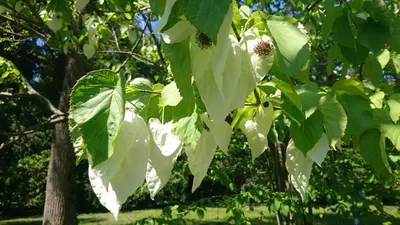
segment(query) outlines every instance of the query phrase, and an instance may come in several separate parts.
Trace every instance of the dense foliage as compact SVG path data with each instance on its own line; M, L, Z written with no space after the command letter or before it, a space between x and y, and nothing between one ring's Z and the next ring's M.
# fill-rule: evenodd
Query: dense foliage
M6 38L1 40L7 53L25 47L33 49L33 63L24 66L19 61L26 54L23 50L19 59L5 54L18 65L19 71L7 60L1 59L1 93L4 115L17 115L16 108L39 119L30 123L59 123L47 118L40 109L29 111L23 101L23 95L38 95L42 104L56 102L57 92L63 84L55 74L64 55L83 55L89 60L91 71L77 81L72 90L68 115L71 135L80 169L87 167L90 184L100 203L116 216L124 203L136 205L156 198L155 206L213 196L211 191L201 186L213 187L219 195L239 194L225 202L237 223L246 223L238 204L267 203L279 219L291 223L307 223L313 206L325 206L344 216L362 216L373 205L383 214L382 201L397 202L386 197L398 192L398 158L400 146L400 99L398 74L400 70L400 23L398 1L369 0L335 1L288 1L172 0L128 1L51 0L37 2L35 6L27 1L0 1L0 16L5 25ZM25 120L6 116L0 120L7 128L1 136L1 148L29 134ZM10 161L8 167L25 169L34 161L46 162L45 145L32 147L40 150L31 154L20 152L20 161L8 155L1 156ZM39 25L31 28L23 23L17 30L13 29L14 18L27 22L32 17ZM15 33L23 36L36 32L35 37L15 44ZM48 84L50 101L34 92L34 88L44 91ZM6 174L12 174L14 182L21 178L16 168ZM37 206L42 198L33 198L26 206ZM9 198L5 205L26 200ZM28 167L34 175L45 176ZM54 68L41 65L54 62ZM243 152L247 143L251 152Z

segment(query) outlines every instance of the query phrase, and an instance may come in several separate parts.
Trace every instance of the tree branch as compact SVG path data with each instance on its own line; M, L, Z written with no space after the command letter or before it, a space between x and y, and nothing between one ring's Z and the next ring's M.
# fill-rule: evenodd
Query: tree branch
M10 17L6 16L2 14L0 14L0 18L2 18L6 20L16 24L17 26L21 26L21 27L34 33L44 40L46 39L46 36L40 32L36 30L31 27L27 26L23 24L19 21L17 21Z
M148 18L147 18L145 27L144 28L139 39L136 42L132 48L130 52L130 55L128 57L123 63L120 67L117 72L119 72L120 69L124 67L133 55L134 51L139 44L143 38L145 33L146 27L148 27L149 23L148 22Z
M115 42L116 46L119 51L121 51L119 44L118 39L115 32L114 28L112 28L112 32Z
M50 110L55 114L59 115L63 115L66 114L62 112L55 107L50 101L50 100L45 97L38 92L33 88L25 77L22 74L20 75L23 82L27 87L28 89L28 94L37 96L40 99L45 102Z
M36 23L37 21L39 27L46 32L51 35L55 34L54 33L44 22L43 20L38 13L39 12L35 9L34 5L31 4L31 0L24 0L25 4L26 4L36 20Z
M0 133L0 136L9 136L10 138L6 141L0 144L0 150L6 147L14 142L18 140L22 137L39 131L43 128L48 125L57 123L62 122L68 120L68 116L64 115L61 115L55 114L51 116L48 119L42 123L37 124L21 132L13 133Z
M241 38L233 22L232 22L231 26L234 32L238 42L240 42Z
M157 48L157 52L159 56L161 61L162 61L163 65L166 65L166 62L162 53L161 47L160 43L159 43L157 38L154 33L150 23L149 22L149 18L147 18L141 11L140 13L142 17L146 22L146 26L147 26L151 35L151 36L155 43ZM145 29L144 30L145 32Z
M321 2L323 1L321 0L317 0L307 6L306 9L308 12L309 12Z

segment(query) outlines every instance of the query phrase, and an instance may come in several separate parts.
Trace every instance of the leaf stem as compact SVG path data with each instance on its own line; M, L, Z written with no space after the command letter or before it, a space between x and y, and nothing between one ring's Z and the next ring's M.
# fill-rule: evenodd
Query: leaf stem
M238 41L240 42L241 38L240 35L237 30L233 22L232 22L231 26L233 30Z

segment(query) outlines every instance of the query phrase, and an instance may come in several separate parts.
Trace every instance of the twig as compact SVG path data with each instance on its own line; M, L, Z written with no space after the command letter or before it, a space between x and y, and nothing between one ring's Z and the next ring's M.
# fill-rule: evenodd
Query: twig
M112 28L112 33L114 37L115 43L118 50L121 51L119 44L118 39L115 32L114 28Z
M315 7L321 2L323 1L321 0L317 0L315 1L306 7L306 10L309 12L310 11Z
M155 43L157 48L157 52L163 65L166 65L166 62L162 53L161 47L160 43L159 43L157 38L154 33L150 23L149 22L149 18L148 18L141 12L139 12L144 20L146 21L146 25L149 30L151 36ZM146 30L145 28L144 31Z
M57 123L68 120L68 117L65 115L60 115L56 114L51 116L48 119L42 123L37 124L21 132L15 133L0 133L0 136L10 136L10 137L7 141L0 144L0 150L18 140L23 136L24 136L37 132L41 129L48 125Z
M233 25L233 21L231 25L236 37L238 41L239 43L241 39L241 38L234 24Z
M2 14L0 14L0 17L5 19L16 24L17 25L21 26L23 28L32 32L36 34L41 38L44 40L46 39L46 36L40 32L36 30L31 27L27 26L23 24L19 21L17 21L10 17L6 16Z
M147 27L151 24L148 23L148 17L146 20L146 24L141 34L141 35L132 48L131 47L130 53L127 59L125 59L125 60L117 71L117 73L124 67L131 58L132 56L133 58L134 51L139 44L142 40L144 36L146 28Z
M139 92L144 93L154 94L161 95L161 92L155 91L150 90L140 89Z
M55 34L54 33L44 22L43 20L38 13L38 10L35 9L34 5L31 4L30 0L24 0L25 4L26 4L36 20L36 21L38 24L37 26L46 32L51 35Z
M254 95L256 99L256 103L254 104L259 105L261 104L261 100L258 91L257 93L257 89L254 89L253 93L254 91Z
M28 92L30 95L34 95L36 96L46 103L50 110L55 114L60 115L64 115L64 113L57 109L50 101L50 100L45 97L38 92L33 88L25 77L22 74L20 75L23 82L27 87L28 88Z

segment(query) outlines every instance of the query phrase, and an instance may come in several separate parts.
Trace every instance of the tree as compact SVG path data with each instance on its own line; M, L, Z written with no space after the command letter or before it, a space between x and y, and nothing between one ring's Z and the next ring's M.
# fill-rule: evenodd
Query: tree
M152 198L167 183L176 158L184 152L188 157L190 171L194 176L192 192L199 187L218 148L228 154L228 146L233 129L240 129L246 136L253 160L265 153L267 166L274 172L269 173L273 190L282 192L295 188L304 202L308 200L307 188L313 162L321 166L328 151L346 146L360 152L366 162L380 176L393 179L386 152L386 137L399 150L399 96L397 87L399 66L399 15L395 0L389 3L379 0L336 2L331 0L319 1L252 1L208 0L197 1L181 0L155 0L134 2L77 0L74 5L65 0L51 0L45 10L45 2L34 6L28 0L2 4L8 11L0 17L9 25L4 29L11 37L19 34L38 37L47 45L65 55L61 94L57 109L25 81L29 91L43 99L62 122L57 121L52 143L44 224L74 224L73 193L74 147L79 160L88 159L91 184L101 203L117 217L122 204L145 180ZM278 222L292 224L300 221L307 223L302 212L278 209ZM158 75L151 81L138 76L131 63L140 62L147 65L151 73ZM99 57L95 64L88 64L82 53L88 58ZM69 121L72 146L68 133L68 125L64 119L68 110ZM152 22L160 17L157 27L153 29ZM136 49L142 44L141 55ZM112 38L115 46L108 44ZM97 53L110 54L104 57ZM131 45L127 50L122 48Z

